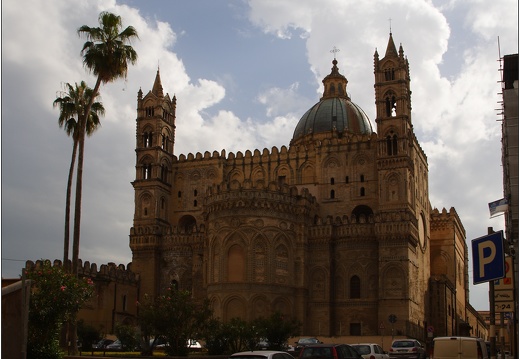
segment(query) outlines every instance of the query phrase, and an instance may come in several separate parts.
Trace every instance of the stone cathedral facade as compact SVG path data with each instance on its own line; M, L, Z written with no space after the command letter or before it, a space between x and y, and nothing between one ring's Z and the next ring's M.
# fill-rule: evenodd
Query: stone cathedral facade
M216 316L226 321L234 317L249 320L278 311L303 322L302 333L309 335L380 335L381 322L389 329L388 318L394 314L396 333L424 339L426 326L433 322L436 314L430 312L432 291L429 283L435 271L430 264L433 238L449 248L455 237L464 253L465 232L456 213L432 210L429 202L427 157L415 136L412 123L409 63L401 45L397 51L391 34L383 58L376 51L373 58L376 116L374 129L365 113L347 94L347 79L340 72L335 58L330 74L323 79L323 95L316 104L303 114L287 147L231 153L220 151L174 156L176 129L176 98L164 93L158 70L152 90L145 95L139 90L137 100L136 143L135 213L130 235L133 269L141 278L140 293L156 294L171 285L190 290L195 298L209 297ZM458 308L463 319L467 297L467 253L452 257L440 248L436 261L441 271L437 277L461 288ZM456 261L466 265L466 279L450 282L449 271L442 266ZM457 236L449 228L458 228ZM446 320L443 312L440 321Z

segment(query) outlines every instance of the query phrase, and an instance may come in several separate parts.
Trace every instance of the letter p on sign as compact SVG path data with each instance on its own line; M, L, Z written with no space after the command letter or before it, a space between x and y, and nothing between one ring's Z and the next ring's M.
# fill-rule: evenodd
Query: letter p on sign
M489 235L472 240L472 253L474 284L487 282L505 277L505 264L503 238L503 230Z

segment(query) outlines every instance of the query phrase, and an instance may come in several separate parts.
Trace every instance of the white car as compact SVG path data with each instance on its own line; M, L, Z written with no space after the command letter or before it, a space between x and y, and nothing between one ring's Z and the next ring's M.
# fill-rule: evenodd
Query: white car
M356 349L361 356L365 359L389 359L389 355L382 348L382 347L377 344L373 343L362 343L358 344L351 344L352 347Z
M228 359L294 359L294 357L286 352L279 351L262 350L258 351L252 351L242 352L236 353L231 355Z

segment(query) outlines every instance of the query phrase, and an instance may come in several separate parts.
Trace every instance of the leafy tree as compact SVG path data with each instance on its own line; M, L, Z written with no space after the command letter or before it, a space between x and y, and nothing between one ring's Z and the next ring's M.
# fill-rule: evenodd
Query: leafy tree
M254 350L261 338L261 333L257 327L256 327L250 322L245 321L239 318L232 318L231 320L223 325L223 332L225 337L228 338L227 347L227 351L231 353L248 350Z
M93 95L93 90L88 87L83 80L79 85L76 82L74 87L67 82L65 86L67 90L53 102L53 107L59 107L60 113L58 121L59 127L64 129L68 136L72 136L73 140L73 148L68 178L66 196L65 222L64 241L64 251L63 262L66 267L69 257L68 253L69 249L70 225L70 208L72 181L77 153L79 134L79 128L78 123L80 118L85 115L85 111L89 102ZM86 130L87 137L91 135L100 127L99 115L104 115L105 111L103 105L99 102L93 102L89 113L87 117Z
M143 338L157 337L161 336L165 338L168 344L165 349L168 355L182 356L186 356L188 353L187 343L188 339L197 339L208 324L212 315L212 311L209 306L209 300L204 300L201 304L194 301L189 291L178 290L172 287L167 289L165 293L153 299L146 297L144 302L139 307L139 319Z
M208 352L208 355L221 355L225 353L228 347L229 340L228 336L225 331L225 326L222 322L215 318L211 318L205 327L201 332L201 336L205 341L205 346Z
M84 320L79 320L77 323L77 336L79 341L82 345L83 349L91 349L93 344L101 340L102 336L99 330L92 326L85 323Z
M66 272L62 267L52 266L50 261L44 261L42 266L26 272L26 278L32 280L29 313L27 359L48 359L61 358L63 354L59 347L59 336L62 326L65 321L74 319L78 311L94 292L93 284L90 278L86 279L80 279L76 276Z
M139 342L137 338L136 327L132 326L120 324L116 326L115 330L117 337L121 342L123 349L128 350L132 350L139 346Z
M100 85L108 83L120 78L126 77L128 69L128 63L134 64L137 60L137 52L128 44L133 39L139 37L134 27L129 26L122 30L122 20L120 16L107 12L102 12L98 19L100 27L81 26L77 31L80 36L84 35L87 40L82 47L83 62L84 66L97 77L93 92L83 115L79 119L78 125L80 129L78 139L78 163L76 181L76 189L74 223L72 264L73 268L73 273L77 274L77 268L79 252L81 209L83 168L84 144L88 115L98 94Z
M263 318L256 319L252 324L259 329L262 337L266 339L271 350L286 350L287 342L290 337L298 336L301 324L296 318L288 318L279 312L275 312L270 317L265 319Z

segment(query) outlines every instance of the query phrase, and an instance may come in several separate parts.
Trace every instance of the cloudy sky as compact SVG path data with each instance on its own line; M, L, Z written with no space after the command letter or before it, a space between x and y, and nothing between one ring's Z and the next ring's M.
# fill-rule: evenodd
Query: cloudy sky
M138 63L129 69L128 78L101 87L101 93L106 112L101 129L86 141L86 151L80 258L100 264L110 262L127 265L131 260L129 233L133 218L133 190L131 183L135 177L135 113L138 89L149 92L159 67L165 93L178 96L175 155L226 149L233 152L288 145L299 118L318 101L322 91L321 81L330 71L333 56L330 51L336 45L340 71L350 80L347 89L353 101L362 107L375 125L373 57L376 48L383 57L391 28L396 45L402 44L410 65L414 130L429 160L431 206L438 209L455 207L465 227L469 249L472 239L485 235L489 226L503 230L503 217L489 219L488 202L502 198L499 107L500 95L499 55L518 53L518 3L514 0L485 1L475 0L390 0L372 1L332 0L194 1L124 0L4 0L2 4L2 73L1 134L2 216L1 221L2 277L18 277L26 259L62 259L65 191L73 141L57 126L58 112L51 104L66 83L85 81L93 88L95 79L83 69L80 51L84 41L75 32L80 25L98 26L98 14L103 10L121 15L125 26L134 25L141 39L133 44L139 56ZM479 310L488 309L487 285L471 285L470 302Z

